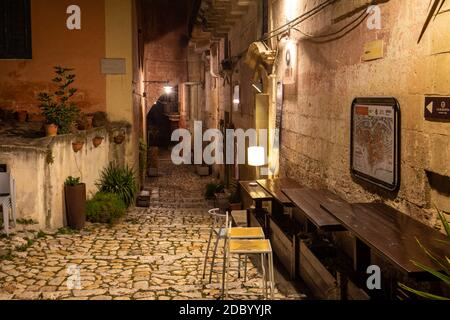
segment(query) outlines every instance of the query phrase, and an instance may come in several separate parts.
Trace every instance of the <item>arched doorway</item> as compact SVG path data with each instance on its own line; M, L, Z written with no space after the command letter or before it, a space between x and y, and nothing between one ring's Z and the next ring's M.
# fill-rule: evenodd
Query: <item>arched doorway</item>
M171 119L173 119L173 115L179 114L178 87L174 87L170 93L167 93L161 96L151 108L147 115L147 129L148 145L152 147L167 148L171 145L171 137L172 133L175 128Z

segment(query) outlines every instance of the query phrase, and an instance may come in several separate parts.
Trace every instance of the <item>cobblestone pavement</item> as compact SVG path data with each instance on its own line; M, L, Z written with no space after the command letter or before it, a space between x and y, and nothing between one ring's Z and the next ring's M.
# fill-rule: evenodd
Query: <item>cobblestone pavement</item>
M211 206L203 198L204 185L212 178L201 178L195 175L189 167L173 167L168 161L161 161L162 177L152 180L146 187L152 192L152 206L147 209L131 209L123 221L111 227L103 225L88 225L86 229L78 233L71 233L64 230L48 234L34 230L32 225L25 225L10 239L0 239L0 299L90 299L94 300L129 299L217 299L220 293L220 276L218 272L214 272L213 283L209 284L202 280L202 262L209 232L209 218L206 211ZM261 291L261 277L256 267L249 263L249 280L245 283L236 279L236 272L230 275L230 289L239 293L251 294L249 296L230 296L234 299L259 299L258 295ZM297 298L284 296L277 291L276 299ZM11 252L7 251L12 247L16 248ZM220 271L220 262L216 268Z

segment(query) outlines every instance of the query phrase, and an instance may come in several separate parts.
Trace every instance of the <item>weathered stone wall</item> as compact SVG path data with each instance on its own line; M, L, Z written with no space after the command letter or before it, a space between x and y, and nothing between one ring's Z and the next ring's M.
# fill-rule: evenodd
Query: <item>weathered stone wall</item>
M17 202L17 212L18 218L31 219L39 223L41 228L58 228L65 225L65 214L64 183L68 176L80 177L82 182L86 184L88 197L97 191L96 182L100 176L101 171L113 161L119 164L125 164L126 155L125 151L130 142L131 132L129 127L118 125L113 125L110 130L99 128L87 132L85 136L64 135L53 138L46 138L36 141L9 142L3 141L0 147L0 163L8 165L8 169L16 180ZM123 144L118 145L113 141L113 137L120 132L125 133L126 138ZM79 140L84 141L83 149L76 154L72 148L72 142ZM94 147L92 140L98 136L103 137L104 141L98 148Z
M381 4L382 30L369 30L365 22L346 36L336 41L320 44L302 40L303 35L293 30L291 36L299 40L298 51L298 76L296 85L286 85L284 102L281 165L282 175L293 177L301 183L313 187L326 187L353 202L368 202L380 199L408 214L430 225L436 225L436 214L432 209L435 204L441 209L450 212L448 183L450 174L450 124L424 121L424 96L429 95L450 95L450 89L450 43L449 39L450 15L444 8L430 27L421 43L416 44L427 14L428 2L419 0L399 0ZM353 99L359 96L394 96L400 103L402 112L401 147L401 186L398 193L387 193L369 185L353 179L350 174L350 109ZM312 34L333 30L357 16L353 15L333 26L332 20L344 16L366 1L341 1L340 5L333 6L299 26L302 31ZM384 58L363 63L364 44L374 40L384 40ZM285 23L290 0L272 1L272 14L275 28ZM299 1L296 16L316 5L320 1ZM429 177L439 176L439 183L430 183ZM279 69L278 78L283 78Z
M51 81L54 77L53 67L58 65L73 68L77 77L73 87L80 89L74 98L80 108L85 112L106 111L105 78L100 69L100 60L105 57L105 0L94 1L81 0L74 3L68 0L33 0L31 4L32 54L32 59L12 60L0 60L0 109L25 110L31 113L39 113L38 102L36 98L37 93L41 91L49 91ZM81 30L68 30L66 26L67 15L66 10L72 3L81 7Z

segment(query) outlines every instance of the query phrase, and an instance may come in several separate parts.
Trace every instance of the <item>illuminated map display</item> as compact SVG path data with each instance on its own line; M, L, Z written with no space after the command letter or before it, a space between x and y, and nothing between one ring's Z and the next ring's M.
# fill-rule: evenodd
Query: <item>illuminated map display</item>
M355 100L352 110L352 155L351 153L352 173L357 177L378 185L389 190L395 190L398 186L399 175L398 130L398 117L399 113L398 105L394 99L391 100L382 98L379 102L374 99L359 99Z

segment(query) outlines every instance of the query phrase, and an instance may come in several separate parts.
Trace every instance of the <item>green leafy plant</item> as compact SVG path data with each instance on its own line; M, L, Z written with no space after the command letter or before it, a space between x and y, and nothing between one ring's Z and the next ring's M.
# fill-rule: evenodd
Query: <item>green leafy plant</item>
M80 178L77 178L70 176L66 179L65 184L67 186L76 186L80 184Z
M146 143L141 139L139 143L139 149L140 163L139 161L140 166L140 170L141 174L145 172L147 168L147 159L148 147Z
M87 202L87 220L93 223L107 223L112 224L114 223L125 214L126 209L126 205L120 197L116 194L99 192L92 199Z
M106 168L105 168L101 174L100 180L97 183L100 192L107 193L112 193L118 195L128 207L134 203L138 189L135 175L134 170L127 166L123 167L115 165L112 163Z
M216 193L223 193L225 188L223 184L213 183L209 183L211 184L207 184L205 192L205 198L208 199L213 199Z
M435 264L437 266L433 267L427 266L417 262L413 261L416 266L440 280L447 286L450 286L450 261L449 257L441 257L439 258L433 255L428 249L423 246L421 242L417 239L418 244L431 259ZM405 285L400 283L399 286L403 289L416 295L423 298L433 300L450 300L449 298L439 296L434 294L416 290ZM446 233L449 238L444 242L450 246L450 227L448 222L443 213L439 209L438 211L439 217L443 224ZM438 266L441 271L437 271L435 267Z
M77 118L78 118L80 111L74 103L70 101L77 91L77 89L71 87L75 80L76 75L72 73L73 69L57 66L53 68L56 75L52 82L58 87L54 93L42 92L38 94L38 98L42 114L45 118L47 124L54 124L58 126L60 133L65 134L70 132L70 128Z

